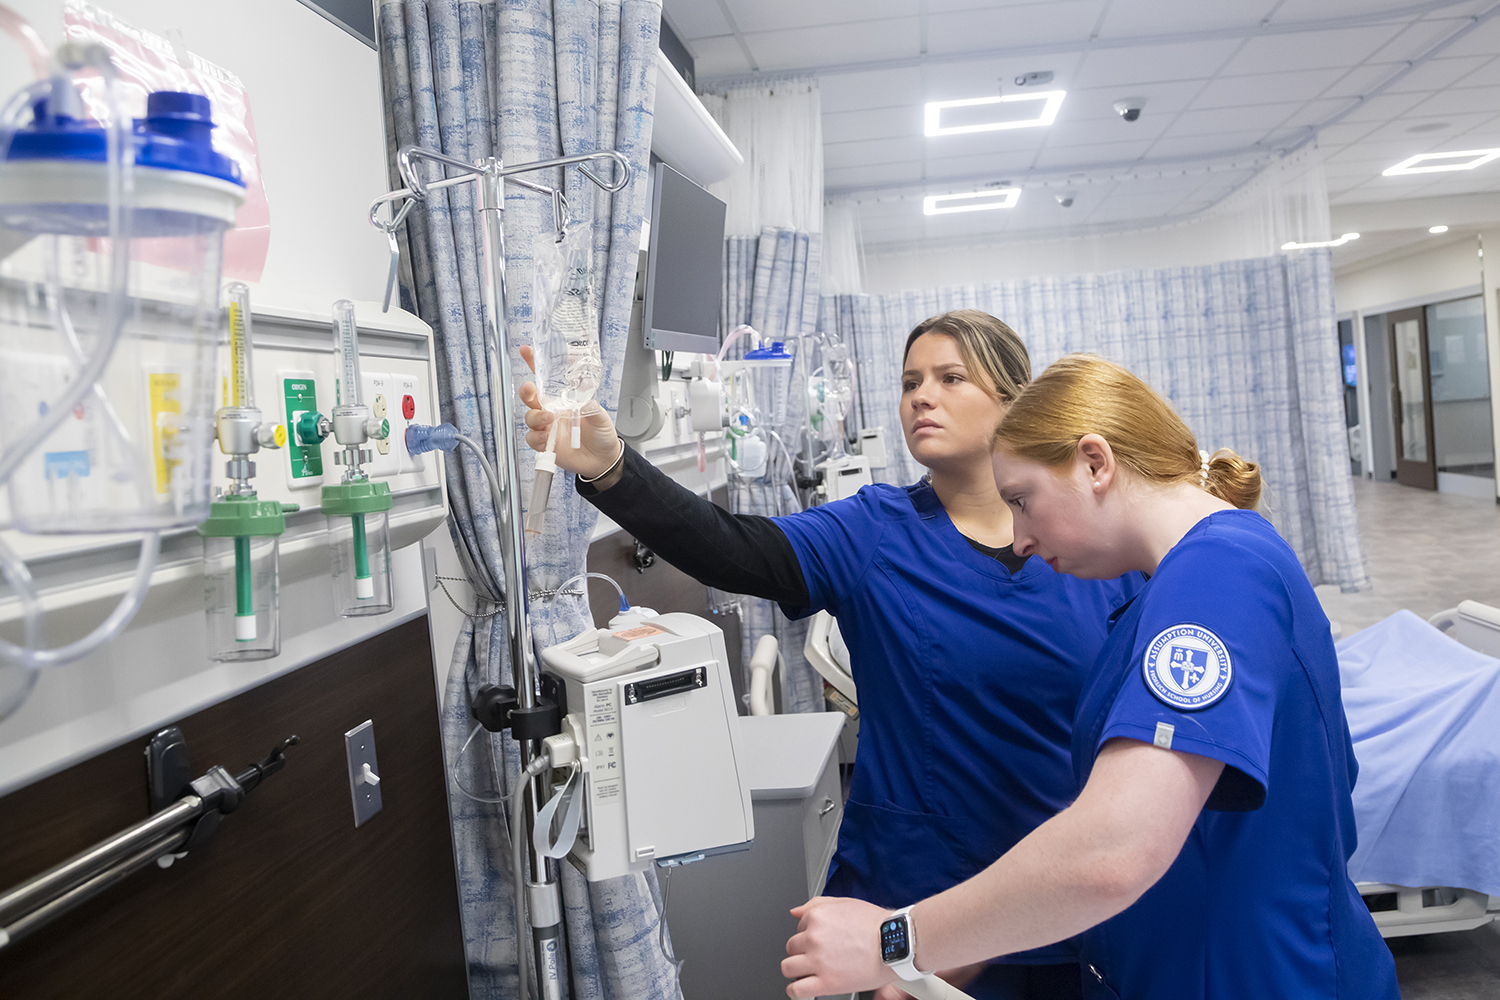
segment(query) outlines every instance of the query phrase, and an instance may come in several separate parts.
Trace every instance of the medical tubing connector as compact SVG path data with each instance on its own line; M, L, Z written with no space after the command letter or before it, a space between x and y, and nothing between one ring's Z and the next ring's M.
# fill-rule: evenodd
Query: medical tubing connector
M565 581L549 594L554 597L562 594L573 584L586 579L598 579L608 582L614 589L618 596L618 609L621 614L629 611L631 607L619 583L611 577L603 573L588 571L574 576Z
M133 192L131 169L135 152L130 138L131 120L127 112L116 69L103 46L72 44L60 48L56 70L50 81L40 81L21 91L0 111L0 155L7 155L19 115L45 97L49 105L72 107L81 103L62 61L74 68L93 67L104 80L111 120L106 133L106 174L108 233L110 245L110 286L101 333L93 354L39 419L30 425L11 446L0 452L0 490L4 488L21 463L64 421L94 388L111 358L124 328L130 263L130 231L127 201ZM137 613L148 591L160 551L160 532L148 532L143 536L136 572L120 603L94 631L74 642L48 651L31 645L40 639L40 603L34 582L22 559L7 545L0 541L0 569L22 598L25 647L0 640L0 657L32 671L74 661L90 654L118 636ZM25 694L34 686L34 677L26 682ZM7 715L20 705L6 706Z
M556 455L556 443L559 421L555 418L549 430L545 451L536 456L533 490L526 516L524 529L527 535L540 535L545 522L546 510L553 478L557 470Z

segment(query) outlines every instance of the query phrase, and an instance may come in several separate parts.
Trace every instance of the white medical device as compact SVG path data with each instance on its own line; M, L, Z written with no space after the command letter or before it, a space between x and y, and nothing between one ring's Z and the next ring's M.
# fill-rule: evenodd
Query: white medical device
M859 445L859 453L865 458L870 469L884 469L888 463L888 454L884 428L867 428L860 431L858 439Z
M543 668L562 679L566 692L564 729L582 750L583 819L570 858L590 882L696 860L708 855L748 848L754 832L750 792L722 630L704 619L684 613L659 614L636 607L614 618L608 628L592 630L541 652Z
M840 632L837 620L825 610L813 616L804 645L804 656L819 674L841 694L854 704L858 703L857 688L851 672L849 650Z
M873 483L869 460L865 456L844 454L821 463L816 468L823 476L823 482L820 488L824 493L826 501L834 501L854 495L862 487Z

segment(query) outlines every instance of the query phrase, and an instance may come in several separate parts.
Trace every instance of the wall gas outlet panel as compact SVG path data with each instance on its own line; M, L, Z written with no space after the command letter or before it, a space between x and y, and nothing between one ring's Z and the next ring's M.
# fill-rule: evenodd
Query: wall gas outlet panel
M284 405L282 417L288 433L287 445L282 450L286 462L289 488L295 490L322 486L324 472L321 442L303 440L297 429L297 421L304 413L319 413L315 373L309 370L293 370L281 369L278 373L278 383L281 389L280 395Z
M398 454L401 473L425 473L429 456L425 455L411 456L405 446L405 430L411 424L432 425L434 421L427 406L426 382L412 375L393 375L394 395L397 402L391 417L392 452Z
M400 402L395 390L393 377L386 373L362 372L362 398L375 420L388 420L389 434L384 440L371 439L367 446L373 459L365 467L367 474L374 479L388 478L401 472L401 458L395 442L399 432L404 431L404 422L399 419Z

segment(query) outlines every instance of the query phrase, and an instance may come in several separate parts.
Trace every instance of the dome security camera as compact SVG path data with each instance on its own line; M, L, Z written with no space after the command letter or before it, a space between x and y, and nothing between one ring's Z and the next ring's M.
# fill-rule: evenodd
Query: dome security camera
M1071 207L1074 203L1076 196L1076 192L1069 191L1059 193L1053 196L1059 205L1065 208Z
M1146 103L1146 99L1142 97L1134 97L1116 101L1113 105L1113 110L1127 122L1133 122L1138 120Z

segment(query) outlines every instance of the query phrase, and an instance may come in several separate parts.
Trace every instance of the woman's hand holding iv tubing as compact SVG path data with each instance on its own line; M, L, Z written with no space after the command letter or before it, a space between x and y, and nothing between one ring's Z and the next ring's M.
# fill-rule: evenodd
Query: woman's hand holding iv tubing
M538 389L534 383L527 382L520 389L520 399L526 407L527 445L539 453L554 452L557 467L591 479L606 472L620 454L620 440L611 419L596 400L589 400L582 408L578 417L567 414L556 414L542 407ZM533 352L529 346L522 346L519 351L523 359L534 370ZM559 419L569 422L564 428L570 433L551 433Z

